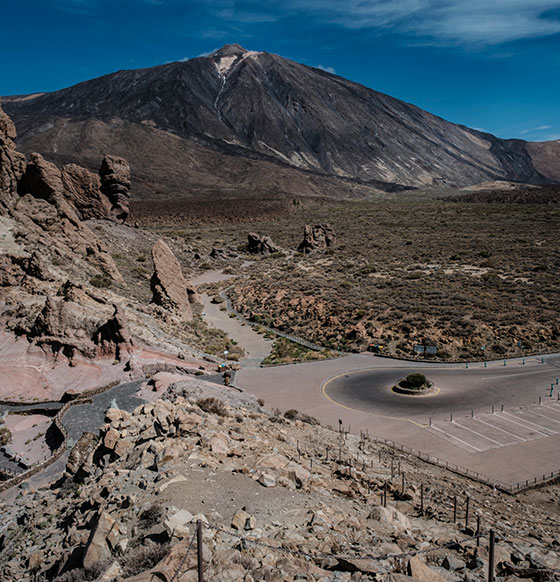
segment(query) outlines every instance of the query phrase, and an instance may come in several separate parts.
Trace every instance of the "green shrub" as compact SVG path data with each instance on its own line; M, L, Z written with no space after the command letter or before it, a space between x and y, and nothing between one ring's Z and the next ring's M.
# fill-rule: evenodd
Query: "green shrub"
M418 389L424 386L428 385L428 381L426 377L422 374L418 373L412 373L407 376L404 383L406 383L406 387L412 389Z
M100 288L109 288L111 285L111 279L107 275L99 274L95 274L90 280L90 284L95 287Z

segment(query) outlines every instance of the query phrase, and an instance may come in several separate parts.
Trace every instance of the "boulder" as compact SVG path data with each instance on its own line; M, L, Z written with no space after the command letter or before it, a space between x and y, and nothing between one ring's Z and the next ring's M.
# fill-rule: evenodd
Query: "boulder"
M152 303L169 310L178 312L183 319L188 320L193 318L191 303L196 302L196 293L187 283L183 275L181 267L177 259L167 244L159 239L152 248L152 257L154 265L154 271L151 279Z
M228 455L230 450L230 444L228 439L226 435L222 433L217 433L208 441L208 445L213 453L220 455Z
M92 457L99 441L99 436L91 432L84 432L70 451L66 467L66 471L76 479L81 472L83 476L90 474L92 464Z
M106 155L102 161L99 173L101 184L101 192L106 195L112 205L109 211L109 217L117 222L124 223L129 215L130 181L130 167L128 162L124 159L116 156Z
M264 235L260 235L254 232L248 233L248 237L247 252L254 254L270 254L275 252L279 252L282 250L279 246L274 243L270 237Z
M187 577L186 573L196 568L197 564L197 551L186 552L189 546L189 540L186 539L179 542L172 547L168 555L153 568L137 575L123 580L123 582L152 582L162 580L169 582L177 579L176 573L181 570L181 580L196 580L195 575ZM203 543L202 550L204 568L206 569L212 561L212 553L209 547Z
M276 480L275 476L268 473L261 473L258 479L258 482L265 487L269 488L270 487L275 487L276 485Z
M393 527L396 533L398 533L411 528L411 524L407 517L393 507L374 506L369 515L369 519L373 519L385 524Z
M243 510L239 510L232 518L231 527L239 531L251 530L255 528L256 524L256 521L254 517Z
M188 526L193 520L193 516L188 510L181 510L176 512L164 521L164 525L170 537L184 538L188 536L189 532Z
M115 546L118 539L118 526L114 520L107 512L103 511L99 514L97 522L91 532L85 552L83 564L85 569L89 569L97 563L110 559L112 554L111 549Z
M336 235L333 227L327 223L316 225L306 225L304 228L304 237L297 249L298 251L306 254L320 250L323 250L334 245L336 239Z
M27 259L25 267L25 271L28 276L35 278L42 281L53 281L54 279L44 261L41 255L36 251L34 251L29 259Z
M422 582L446 582L445 578L438 574L432 569L418 556L410 558L408 565L408 574Z
M56 165L46 160L38 153L32 153L26 166L25 171L18 185L18 190L22 195L30 193L33 197L43 199L54 205L58 198L64 191L64 187L62 179L61 172ZM76 221L78 220L76 215Z
M338 558L338 569L348 572L360 572L366 574L375 575L379 570L379 565L376 560L352 558Z

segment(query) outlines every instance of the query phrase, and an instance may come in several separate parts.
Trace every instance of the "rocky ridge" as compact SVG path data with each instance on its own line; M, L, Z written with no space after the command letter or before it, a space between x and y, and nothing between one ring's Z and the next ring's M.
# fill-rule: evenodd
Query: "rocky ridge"
M127 161L114 156L104 156L100 176L73 164L60 168L34 152L28 160L15 149L15 129L9 118L0 109L0 268L0 342L3 355L0 368L7 377L0 390L0 400L56 400L75 383L80 391L138 377L156 361L168 362L197 350L183 343L195 334L204 335L204 328L201 324L189 335L180 332L185 317L158 306L148 304L149 298L137 300L126 284L114 257L120 256L107 244L102 221L124 230L128 240L135 238L135 230L122 224L127 217L128 193L130 175ZM194 290L185 284L184 290L175 271L171 269L162 289L185 293L187 307L197 299ZM180 274L180 265L167 247L173 263Z
M193 399L189 382L180 382L170 387L161 400L141 406L132 413L110 408L98 434L86 433L71 452L64 477L51 487L22 491L18 504L3 504L0 543L3 558L0 575L9 580L28 580L29 575L59 582L75 579L146 582L154 576L170 581L180 569L182 580L196 580L196 552L188 552L196 520L203 521L205 579L249 582L258 580L287 581L306 579L319 581L380 580L390 582L486 580L488 531L491 526L497 533L496 560L498 580L553 580L559 574L557 512L547 516L536 504L519 506L492 489L435 469L413 459L392 457L391 452L370 441L298 420L298 414L267 414L255 401L235 398L235 391L224 391L229 405L214 397ZM452 523L452 496L470 494L471 510L482 519L480 547L473 536L475 517L467 528ZM392 479L388 466L398 467L404 472ZM387 507L379 503L387 482ZM558 498L558 487L550 487L548 494ZM420 510L420 488L424 490L424 508Z

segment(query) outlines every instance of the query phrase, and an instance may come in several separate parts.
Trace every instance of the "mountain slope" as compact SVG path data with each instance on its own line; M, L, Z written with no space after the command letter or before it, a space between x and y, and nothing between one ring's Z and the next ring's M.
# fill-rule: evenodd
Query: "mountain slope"
M451 123L411 105L334 75L263 52L246 51L237 45L227 45L212 55L146 69L117 72L52 93L4 99L5 108L17 125L23 149L37 148L46 155L75 161L76 154L70 143L79 142L81 147L100 147L88 133L88 122L94 121L108 125L106 129L127 127L128 138L119 131L107 131L102 146L126 157L145 174L148 186L161 183L141 159L150 128L163 131L185 141L193 159L200 160L217 155L226 168L244 159L258 168L265 161L313 174L353 180L379 188L385 182L417 186L427 184L467 185L489 180L501 179L528 182L546 182L547 178L536 170L523 140L505 140ZM216 192L228 187L228 179L220 168L212 170L201 160L202 175L212 171L213 180L202 180ZM188 169L180 180L174 178L171 189L179 196L198 188ZM288 195L309 193L298 178L284 189ZM129 138L139 153L121 151ZM348 195L347 181L339 184L341 196ZM264 191L274 190L274 179L269 179ZM152 197L156 188L152 192L140 191L141 196ZM200 155L193 151L202 148L210 153ZM262 184L245 184L247 191Z

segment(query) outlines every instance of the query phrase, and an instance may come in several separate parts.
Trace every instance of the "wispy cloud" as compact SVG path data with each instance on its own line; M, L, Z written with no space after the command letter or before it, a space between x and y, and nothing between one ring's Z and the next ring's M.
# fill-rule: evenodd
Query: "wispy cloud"
M549 125L541 125L536 127L524 129L520 131L519 132L520 135L525 135L525 134L537 132L544 131L551 129L553 126Z
M335 68L328 66L324 66L320 64L318 65L316 65L315 68L317 68L329 73L334 74L336 74L336 72Z
M252 0L202 0L214 10L218 17L239 22L254 23L275 21L285 17L299 14L344 28L383 31L397 31L423 43L455 45L494 45L526 38L540 37L560 33L560 20L558 16L560 0L456 0L362 0L270 0L264 5Z

